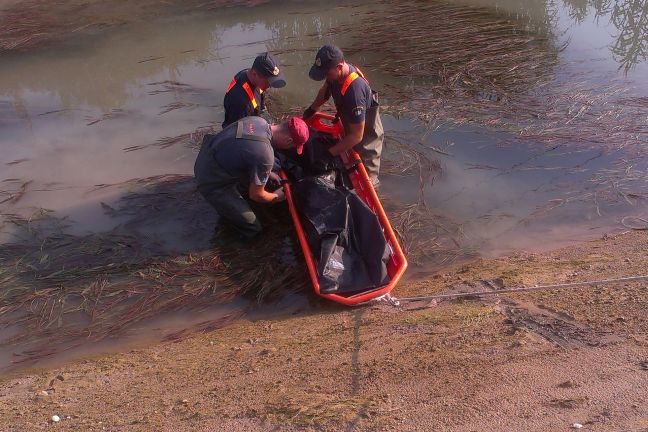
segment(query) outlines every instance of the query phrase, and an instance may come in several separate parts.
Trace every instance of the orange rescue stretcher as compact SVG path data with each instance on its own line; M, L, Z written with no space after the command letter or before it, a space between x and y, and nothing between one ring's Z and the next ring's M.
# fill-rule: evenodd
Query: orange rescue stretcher
M347 294L341 293L321 293L316 269L317 265L307 241L303 227L292 194L290 184L286 181L282 182L289 209L304 256L315 293L324 298L349 306L357 305L387 294L396 286L407 267L407 261L399 243L370 180L366 170L359 156L355 150L351 149L340 155L345 166L351 167L347 173L356 193L376 215L385 237L390 254L387 264L387 272L390 280L385 285L365 291ZM318 131L327 133L338 139L343 135L342 123L329 114L319 112L306 121L309 126ZM285 173L281 170L280 175L283 180L287 180Z

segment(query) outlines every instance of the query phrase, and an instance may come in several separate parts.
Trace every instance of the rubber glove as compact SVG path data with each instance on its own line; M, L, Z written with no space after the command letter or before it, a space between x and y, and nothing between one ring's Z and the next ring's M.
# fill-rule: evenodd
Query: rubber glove
M309 106L303 113L302 118L304 120L306 120L311 117L317 112Z
M281 202L285 200L285 194L283 188L280 188L273 192L278 196L272 201L274 203Z
M279 184L281 184L281 179L278 173L271 171L269 175L269 180L271 180L276 182Z

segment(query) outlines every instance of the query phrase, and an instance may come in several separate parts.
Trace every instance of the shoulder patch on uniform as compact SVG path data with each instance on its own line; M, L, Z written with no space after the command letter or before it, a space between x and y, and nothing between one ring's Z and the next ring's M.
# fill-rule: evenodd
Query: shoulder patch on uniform
M364 107L362 106L356 106L352 111L353 116L359 117L360 115L361 117L364 112Z

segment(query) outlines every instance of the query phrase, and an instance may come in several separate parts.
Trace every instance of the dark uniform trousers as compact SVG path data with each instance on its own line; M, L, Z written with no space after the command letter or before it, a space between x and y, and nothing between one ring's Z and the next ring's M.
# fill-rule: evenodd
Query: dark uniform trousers
M214 152L216 152L218 147L208 149L203 145L200 153L206 152L211 153L199 155L198 158L204 157L212 161L212 175L210 183L206 185L199 186L198 189L201 194L216 210L221 218L225 219L233 225L244 239L251 239L261 233L262 227L255 214L247 201L241 194L238 187L240 179L229 174L214 161Z
M371 106L367 111L365 115L365 124L363 138L359 144L354 147L360 156L367 171L371 181L374 186L378 186L378 177L380 169L380 160L383 147L384 135L384 131L381 119L379 113L379 107L374 93L374 100Z

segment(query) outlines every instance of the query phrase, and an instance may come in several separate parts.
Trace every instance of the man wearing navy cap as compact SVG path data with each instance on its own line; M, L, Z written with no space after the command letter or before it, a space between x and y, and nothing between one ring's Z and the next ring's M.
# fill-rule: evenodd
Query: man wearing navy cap
M264 99L264 91L271 87L276 88L283 88L286 84L283 73L280 69L278 63L272 55L266 52L256 57L253 63L252 68L241 71L233 77L227 88L224 99L225 119L222 125L223 129L229 125L244 117L251 116L258 116L265 110Z
M384 132L379 113L376 93L372 91L366 78L359 68L346 62L342 51L334 45L325 45L318 51L314 65L310 69L309 75L312 80L325 81L311 106L304 111L303 119L310 118L332 95L339 116L343 124L345 133L343 138L328 150L335 156L347 150L355 147L360 155L375 188L379 185L378 177L384 136Z

